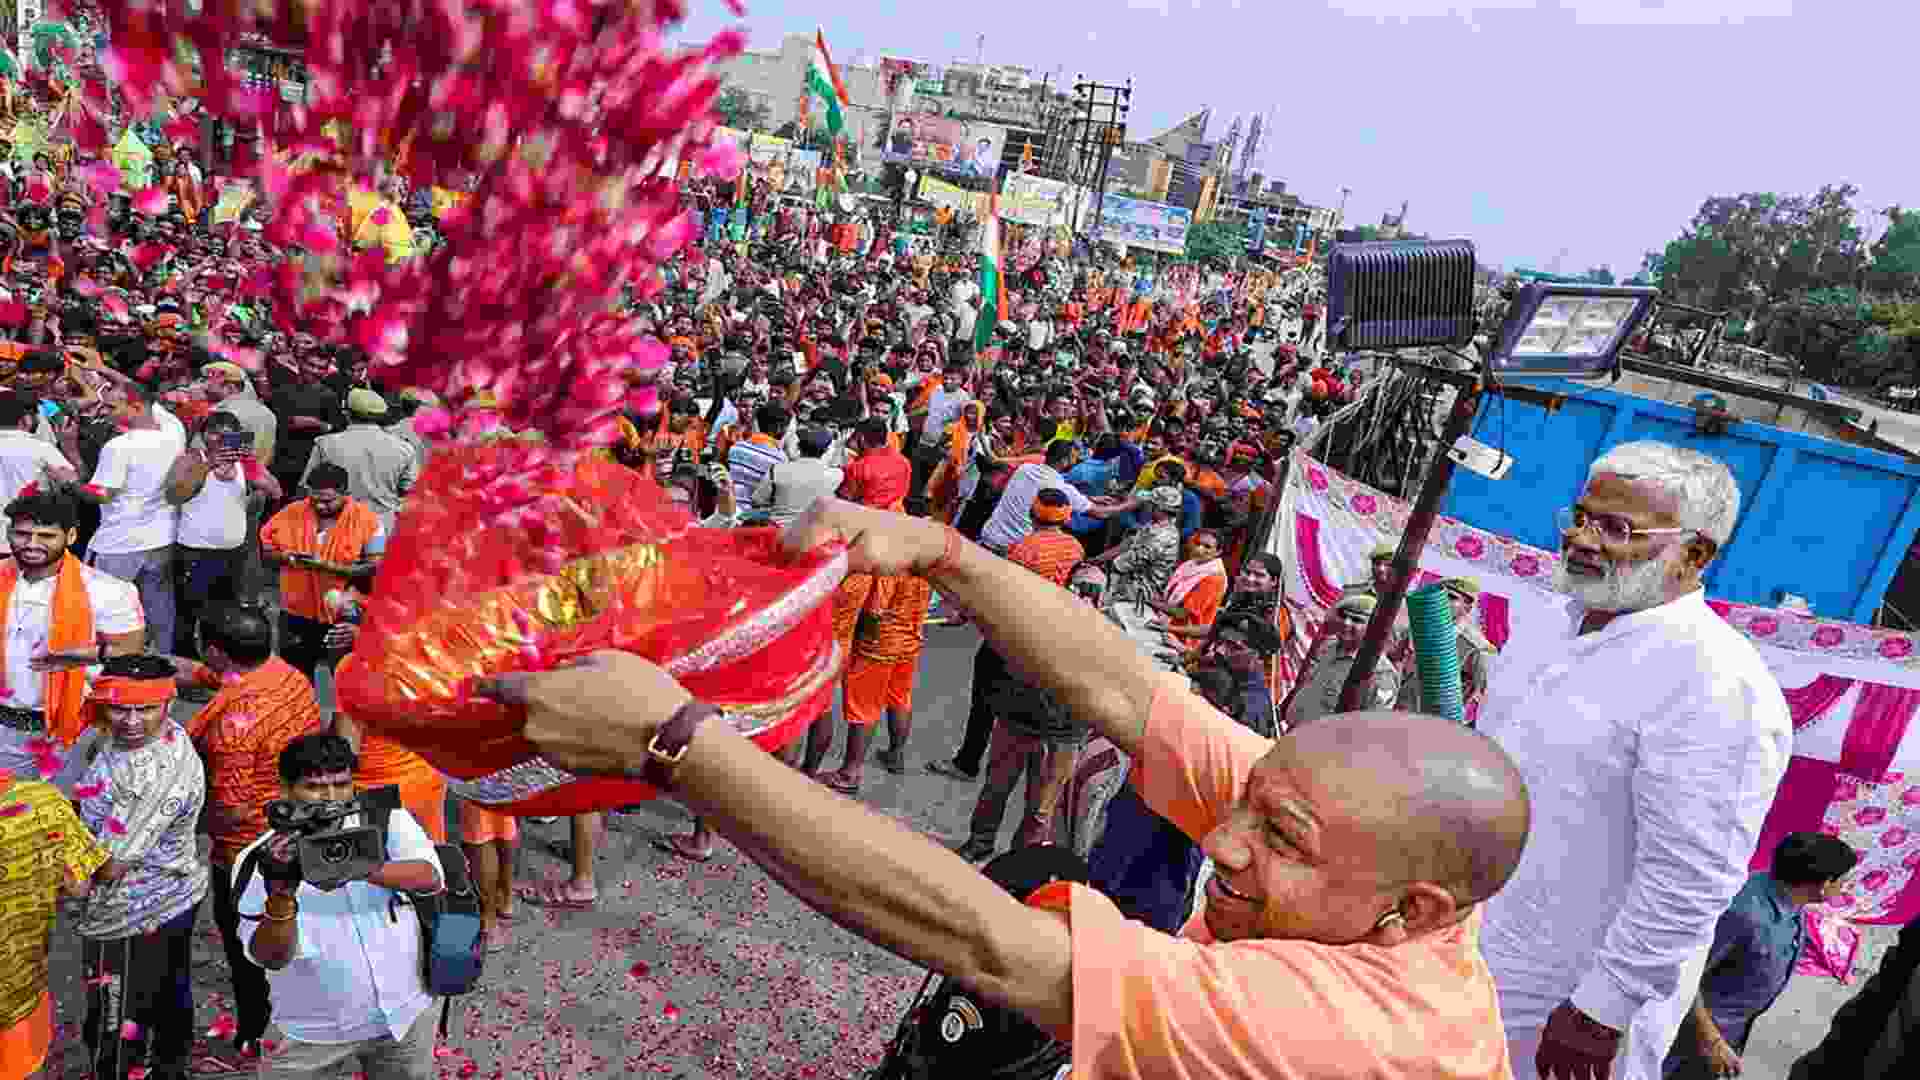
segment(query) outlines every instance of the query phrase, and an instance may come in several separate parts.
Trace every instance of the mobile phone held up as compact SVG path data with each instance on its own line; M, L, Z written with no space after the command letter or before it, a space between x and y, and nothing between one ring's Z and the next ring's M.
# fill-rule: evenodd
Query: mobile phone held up
M249 431L224 431L214 433L214 449L221 454L244 454L252 449L253 438Z

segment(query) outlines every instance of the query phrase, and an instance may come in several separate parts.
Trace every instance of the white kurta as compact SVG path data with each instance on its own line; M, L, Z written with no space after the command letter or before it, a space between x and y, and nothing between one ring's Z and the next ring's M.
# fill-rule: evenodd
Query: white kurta
M1564 636L1545 640L1514 639L1496 662L1477 728L1501 744L1525 776L1533 804L1530 839L1514 878L1486 904L1481 947L1494 975L1518 1077L1532 1078L1532 1050L1551 1010L1569 997L1585 1014L1630 1036L1616 1078L1654 1080L1680 1023L1680 999L1691 998L1716 922L1745 880L1763 820L1791 754L1791 720L1782 692L1754 647L1712 610L1700 591L1659 607L1617 618L1598 632L1577 636L1577 609Z

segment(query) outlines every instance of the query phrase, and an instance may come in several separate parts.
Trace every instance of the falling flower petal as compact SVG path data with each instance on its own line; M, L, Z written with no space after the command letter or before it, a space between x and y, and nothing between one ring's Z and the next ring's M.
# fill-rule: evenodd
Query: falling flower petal
M171 246L150 242L137 245L128 256L138 269L144 273L174 252Z
M170 203L169 192L158 185L140 190L131 198L132 210L144 215L157 215L166 211Z
M106 790L106 783L102 781L97 781L92 783L76 786L73 793L77 798L84 799L92 798L101 794Z
M123 174L111 161L102 160L78 167L75 172L97 195L104 196L118 192L123 182Z
M140 1038L142 1033L141 1025L137 1021L127 1020L121 1025L120 1035L123 1040L136 1040Z
M27 803L14 803L4 806L0 806L0 818L10 818L27 813L30 808Z
M221 1013L215 1019L212 1025L206 1033L208 1038L219 1039L231 1039L237 1031L237 1021L234 1015L230 1013Z
M125 823L116 817L110 817L105 821L105 826L108 833L115 836L125 836L127 829Z

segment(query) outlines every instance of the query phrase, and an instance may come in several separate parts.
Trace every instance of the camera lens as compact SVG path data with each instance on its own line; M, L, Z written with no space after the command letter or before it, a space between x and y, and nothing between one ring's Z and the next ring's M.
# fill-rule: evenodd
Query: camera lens
M327 840L315 843L312 850L322 864L332 866L341 864L350 860L354 854L354 845L348 840Z

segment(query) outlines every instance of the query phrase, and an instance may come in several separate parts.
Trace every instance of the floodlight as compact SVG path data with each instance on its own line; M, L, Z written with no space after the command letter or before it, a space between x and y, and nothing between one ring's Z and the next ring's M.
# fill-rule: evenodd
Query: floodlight
M1613 286L1534 282L1522 286L1513 299L1488 361L1490 371L1498 377L1554 377L1597 378L1610 374L1617 366L1619 351L1649 314L1659 293L1655 287Z
M1346 350L1462 345L1471 340L1475 325L1475 248L1470 240L1440 241L1383 241L1337 244L1329 256L1327 286L1329 343Z

